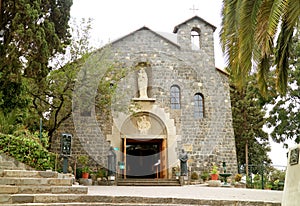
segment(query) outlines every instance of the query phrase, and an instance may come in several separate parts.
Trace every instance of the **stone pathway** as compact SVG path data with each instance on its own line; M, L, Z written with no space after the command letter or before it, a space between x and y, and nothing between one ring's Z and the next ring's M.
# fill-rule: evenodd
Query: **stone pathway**
M204 186L198 185L190 185L192 186L172 187L146 187L140 186L136 187L116 186L90 186L88 191L88 195L118 196L133 197L140 197L163 198L171 198L192 199L215 200L238 200L249 201L270 202L279 203L281 202L283 191L262 190L235 188L211 187Z

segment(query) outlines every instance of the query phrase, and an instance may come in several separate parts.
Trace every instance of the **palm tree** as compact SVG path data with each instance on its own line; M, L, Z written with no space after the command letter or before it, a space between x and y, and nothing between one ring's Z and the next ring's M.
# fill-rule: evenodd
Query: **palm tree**
M222 17L222 23L220 35L222 47L224 53L227 59L228 66L232 71L233 77L236 84L240 89L246 83L249 75L254 72L257 73L258 81L262 94L267 94L269 84L273 81L268 72L273 68L275 69L276 87L278 92L282 94L286 93L288 73L289 66L288 61L290 54L290 46L292 42L292 38L299 23L300 15L300 0L223 0Z

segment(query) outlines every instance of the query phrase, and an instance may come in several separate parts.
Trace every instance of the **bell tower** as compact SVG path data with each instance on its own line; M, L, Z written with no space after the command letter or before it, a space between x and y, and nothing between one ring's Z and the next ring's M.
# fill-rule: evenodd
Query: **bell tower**
M183 51L191 51L198 52L202 51L207 52L213 52L213 44L211 44L213 41L213 34L216 28L216 27L201 18L197 16L195 16L178 25L174 27L173 33L177 34L177 41Z

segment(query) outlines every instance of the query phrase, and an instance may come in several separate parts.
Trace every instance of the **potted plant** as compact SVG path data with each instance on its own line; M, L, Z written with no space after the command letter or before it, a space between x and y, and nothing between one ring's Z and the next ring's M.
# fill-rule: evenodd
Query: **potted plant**
M200 176L204 183L205 182L208 180L209 174L208 172L202 172L201 176Z
M211 180L218 180L218 167L215 165L214 164L210 174L211 178Z
M81 164L82 168L82 178L87 179L88 179L90 170L88 166L88 161L89 159L87 155L81 155L80 157L79 155L78 162Z

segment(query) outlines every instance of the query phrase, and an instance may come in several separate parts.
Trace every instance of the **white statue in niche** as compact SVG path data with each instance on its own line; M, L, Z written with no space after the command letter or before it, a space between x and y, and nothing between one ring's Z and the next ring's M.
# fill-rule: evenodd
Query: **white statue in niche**
M141 135L142 134L147 134L149 129L150 129L151 125L150 121L147 120L145 115L144 115L140 117L138 117L137 123L138 129Z
M138 75L138 84L139 94L139 98L148 98L147 92L148 80L147 74L144 68L142 67L139 72Z

